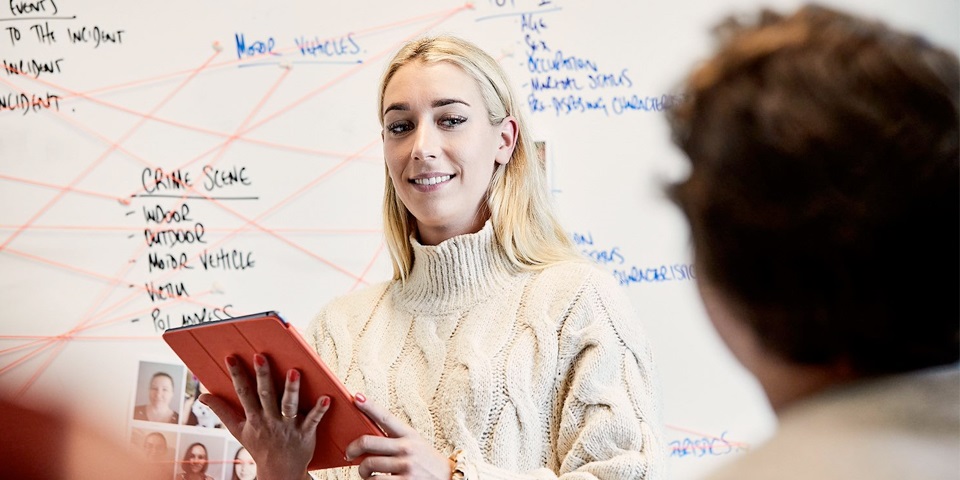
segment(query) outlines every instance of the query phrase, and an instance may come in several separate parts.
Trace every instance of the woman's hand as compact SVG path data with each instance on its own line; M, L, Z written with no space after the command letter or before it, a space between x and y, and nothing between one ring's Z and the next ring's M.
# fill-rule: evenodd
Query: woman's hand
M395 417L385 409L368 400L361 394L356 394L355 405L382 428L389 438L365 435L352 442L345 451L348 461L366 455L359 465L359 475L366 480L373 477L375 473L393 475L391 478L433 480L450 480L454 463L436 451L431 444L422 438L418 432Z
M330 405L330 397L324 396L320 397L309 413L301 417L297 417L301 374L294 369L287 373L283 395L279 402L270 374L270 366L264 355L256 354L253 361L256 377L256 389L251 388L250 377L235 357L230 356L225 359L243 410L242 414L231 407L225 400L207 393L201 395L198 400L210 407L236 439L251 453L258 470L258 478L262 480L289 479L303 480L306 476L307 466L313 455L316 444L316 428Z

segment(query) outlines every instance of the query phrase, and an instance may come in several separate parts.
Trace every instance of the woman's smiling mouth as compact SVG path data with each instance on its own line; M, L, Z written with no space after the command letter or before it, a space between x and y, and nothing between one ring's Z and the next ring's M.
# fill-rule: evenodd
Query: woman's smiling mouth
M433 185L445 182L450 180L454 175L442 175L440 176L429 177L423 178L417 178L411 179L411 182L418 185Z

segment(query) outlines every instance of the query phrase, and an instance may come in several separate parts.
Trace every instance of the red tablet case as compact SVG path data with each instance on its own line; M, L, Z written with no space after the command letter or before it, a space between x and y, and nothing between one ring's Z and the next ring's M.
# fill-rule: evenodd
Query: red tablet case
M360 458L348 463L344 458L346 446L362 435L385 436L381 429L354 405L352 395L322 361L314 350L299 334L294 327L286 322L275 312L266 312L252 315L170 329L162 337L205 387L212 393L231 402L238 413L243 411L225 363L225 357L232 355L245 366L253 383L252 357L257 352L268 358L278 400L283 391L286 373L291 369L297 369L301 374L299 404L301 417L312 408L320 396L325 395L331 397L331 404L317 428L317 447L308 468L312 470L359 464Z

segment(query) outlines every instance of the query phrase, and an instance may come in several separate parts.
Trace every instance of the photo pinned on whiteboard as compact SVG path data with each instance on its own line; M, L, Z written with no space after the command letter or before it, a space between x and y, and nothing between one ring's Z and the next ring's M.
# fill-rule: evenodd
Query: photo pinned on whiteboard
M134 428L131 432L130 439L134 452L139 453L146 464L144 468L148 468L160 478L172 478L174 473L175 455L177 444L177 434L173 431Z
M183 410L180 417L183 425L203 427L204 428L224 428L223 424L213 411L209 407L198 401L199 396L204 393L209 393L209 391L188 368L185 374L185 390L184 395Z
M162 360L140 359L137 363L137 383L131 386L134 408L134 413L128 427L130 446L135 455L142 460L143 471L135 473L134 478L157 479L183 479L222 480L236 474L246 475L255 470L245 452L240 453L240 469L234 468L239 444L213 412L198 400L200 394L208 392L190 369L179 363L167 363Z
M210 480L223 478L225 464L229 461L225 458L227 450L227 439L221 435L194 434L183 432L180 436L176 469L177 479L197 479Z
M534 149L541 167L544 171L548 190L551 194L556 194L560 192L556 187L554 180L554 169L552 155L552 149L549 148L549 141L543 138L534 141Z
M234 441L227 442L227 477L231 480L256 480L257 476L257 467L250 453L238 442Z
M179 424L183 386L183 380L185 367L181 365L141 361L139 365L139 370L132 419L140 421L175 424Z

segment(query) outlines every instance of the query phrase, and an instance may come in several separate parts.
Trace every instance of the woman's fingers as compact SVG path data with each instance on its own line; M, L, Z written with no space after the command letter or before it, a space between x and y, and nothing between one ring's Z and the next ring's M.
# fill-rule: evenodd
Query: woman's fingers
M253 356L253 370L255 381L251 378L249 369L234 356L227 356L225 361L242 407L242 412L225 399L206 394L198 397L218 415L232 435L247 448L257 463L263 477L304 479L306 468L315 450L317 425L330 405L330 399L322 396L308 414L296 416L301 388L299 371L288 370L283 388L274 385L271 375L271 365L265 356L258 353ZM288 415L282 416L281 411Z
M374 473L397 474L407 470L404 460L396 457L384 457L369 457L363 460L358 467L358 473L361 478L367 479L372 477Z
M294 370L289 371L285 385L283 396L278 403L278 399L271 375L271 367L268 360L264 355L258 353L253 356L253 363L257 389L253 389L246 370L240 362L233 356L226 357L225 362L247 420L265 415L271 418L279 418L282 410L284 418L296 418L299 400L300 382L299 373Z
M312 409L305 416L301 425L301 433L304 435L314 435L317 427L325 414L329 409L331 404L331 399L327 396L321 396Z
M409 435L418 436L417 432L395 417L386 409L381 407L374 402L367 400L363 394L359 393L355 395L354 403L360 410L375 422L390 438L365 435L355 440L348 445L345 452L346 458L350 460L366 455L385 455L392 456L402 453L403 445L398 439Z
M397 438L412 435L417 435L417 431L394 416L386 409L369 400L367 400L363 394L359 393L355 395L355 403L359 409L381 427L381 428L388 436Z
M392 456L404 453L404 445L401 439L381 437L369 435L364 435L355 440L348 445L345 452L347 460L351 460L362 456L371 455L379 455Z
M298 414L300 386L300 375L297 370L292 369L287 372L284 391L280 401L280 413L283 418L289 420L296 419Z
M250 383L246 370L234 356L226 356L225 362L232 379L234 387L244 411L246 418L249 419L259 416L261 409L260 403Z
M355 403L364 413L378 424L389 437L365 435L348 444L345 453L347 460L366 456L361 462L359 472L363 478L368 478L376 472L393 474L395 478L433 478L437 479L450 478L452 465L449 459L442 455L414 429L405 424L387 410L368 400L361 394L356 394Z
M264 413L271 418L277 418L280 414L277 398L274 385L271 376L269 363L264 355L258 353L254 355L254 366L256 378L257 388L260 404ZM294 403L293 415L295 416L296 410L296 403Z

